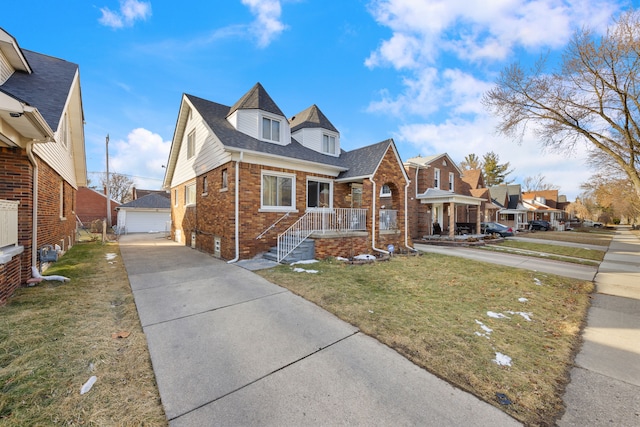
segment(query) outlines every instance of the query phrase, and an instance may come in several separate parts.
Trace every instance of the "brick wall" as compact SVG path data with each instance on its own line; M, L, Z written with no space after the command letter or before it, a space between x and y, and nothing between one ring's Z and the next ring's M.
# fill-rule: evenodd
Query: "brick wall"
M76 214L84 226L88 226L92 221L107 219L107 200L105 195L91 189L84 187L78 188L77 197L77 205ZM121 205L113 200L111 202L111 215L113 225L117 224L117 212L115 208Z
M0 147L0 198L8 200L17 200L21 202L18 208L18 244L24 247L24 252L0 268L0 298L11 295L15 289L31 277L32 225L32 212L33 208L32 191L32 167L24 149ZM67 250L69 243L75 244L75 220L76 190L66 182L49 166L38 159L38 247L48 244L53 245L57 244ZM61 191L64 191L64 201L61 209Z
M324 259L330 257L339 257L351 258L358 255L371 253L371 242L368 234L367 236L349 237L338 236L329 238L318 238L314 239L315 243L315 254L317 259Z

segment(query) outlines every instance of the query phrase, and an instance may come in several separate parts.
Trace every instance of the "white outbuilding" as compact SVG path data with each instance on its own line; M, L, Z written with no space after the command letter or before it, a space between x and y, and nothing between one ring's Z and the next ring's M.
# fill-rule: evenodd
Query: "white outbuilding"
M118 212L117 221L118 232L121 234L131 233L170 232L171 226L171 204L168 193L166 196L159 193L151 193L130 202L123 204L116 208Z

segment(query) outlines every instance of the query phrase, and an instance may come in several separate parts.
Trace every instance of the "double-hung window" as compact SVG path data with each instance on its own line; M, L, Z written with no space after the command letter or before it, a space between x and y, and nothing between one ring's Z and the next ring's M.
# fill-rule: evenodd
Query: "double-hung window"
M322 150L324 153L335 154L336 148L336 140L335 136L327 135L328 134L323 134Z
M331 183L326 181L308 180L307 183L307 208L328 208L332 207L331 198Z
M438 189L439 187L440 189L440 169L436 169L438 168L434 169L434 188Z
M391 197L392 195L392 193L389 185L388 184L384 184L381 188L380 195L382 197Z
M455 177L454 173L450 172L449 175L449 190L453 192L454 190L454 183Z
M263 173L262 178L261 198L263 209L279 209L290 210L295 209L295 175L289 174Z
M277 120L265 117L262 117L262 138L268 140L279 142L280 140L280 122Z

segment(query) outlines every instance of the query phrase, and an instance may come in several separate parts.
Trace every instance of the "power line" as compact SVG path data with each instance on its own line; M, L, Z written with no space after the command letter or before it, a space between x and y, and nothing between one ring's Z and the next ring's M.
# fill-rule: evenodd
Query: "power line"
M110 171L110 175L116 174L132 178L137 178L149 180L158 181L163 181L163 179L159 178L155 178L145 177L127 174L116 172ZM105 172L93 171L89 171L88 174L100 174L104 176Z

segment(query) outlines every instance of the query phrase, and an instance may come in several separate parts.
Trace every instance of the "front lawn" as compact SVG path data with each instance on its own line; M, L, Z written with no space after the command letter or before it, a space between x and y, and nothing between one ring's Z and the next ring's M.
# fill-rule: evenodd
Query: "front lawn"
M389 261L366 265L352 265L339 261L325 261L307 266L281 266L260 272L262 276L321 306L397 351L421 367L498 407L528 425L552 425L563 409L562 395L574 357L580 342L580 332L589 304L589 294L594 289L591 282L583 281L434 254L412 257L394 257ZM499 404L495 393L504 393L512 403L508 405ZM293 271L294 267L318 270L316 274Z
M582 248L540 243L529 241L511 240L507 239L499 243L479 247L486 250L491 250L544 258L587 265L598 265L603 259L607 249L603 245L602 249L594 250L595 249Z
M167 425L157 389L144 334L141 327L125 269L120 258L117 244L91 243L76 244L44 275L61 275L71 278L69 283L46 281L32 288L20 288L4 307L0 307L0 424L6 426L85 425ZM93 376L98 377L90 392L80 395L81 387Z

